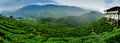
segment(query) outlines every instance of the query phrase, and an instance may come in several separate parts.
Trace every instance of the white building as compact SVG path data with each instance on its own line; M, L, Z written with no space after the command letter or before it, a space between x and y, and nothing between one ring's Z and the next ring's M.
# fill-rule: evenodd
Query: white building
M105 10L105 15L103 16L109 19L113 19L119 21L120 19L120 7L116 6L117 7L113 7L109 9Z

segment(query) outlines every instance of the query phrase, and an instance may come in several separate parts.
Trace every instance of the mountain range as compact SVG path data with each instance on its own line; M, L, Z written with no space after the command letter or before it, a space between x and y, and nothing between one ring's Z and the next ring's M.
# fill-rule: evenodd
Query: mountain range
M61 6L63 5L59 6L61 5L55 5L50 4L46 5L29 5L19 9L13 12L12 12L8 14L16 17L25 17L38 18L51 17L56 17L69 16L81 16L79 15L86 13L84 12L89 12L87 10L80 8L72 6Z
M90 10L77 7L72 6L58 5L46 4L48 5L31 5L25 6L15 11L11 12L6 11L8 12L6 13L7 12L3 12L4 14L8 16L9 14L9 16L13 16L15 18L20 18L18 17L27 18L38 18L36 19L43 18L61 18L63 19L58 21L61 22L67 23L66 22L69 24L73 23L71 24L75 23L73 24L87 24L95 21L101 18L102 18L103 14L101 12L97 11ZM53 20L56 21L58 20Z
M87 13L80 15L82 16L70 16L58 18L50 18L52 17L46 18L42 18L38 21L47 22L51 22L63 24L74 25L83 25L91 23L97 20L102 19L100 18L104 16L100 14L102 14L102 13L94 11L92 11Z
M119 27L117 28L114 26L118 26L116 24L111 22L110 24L109 20L108 22L106 18L103 18L93 23L82 26L79 26L79 25L71 27L72 26L65 26L60 24L52 23L48 22L50 23L35 23L34 25L34 22L24 22L18 21L12 18L8 18L3 16L0 16L0 43L89 43L87 42L92 43L120 43L120 31Z
M93 10L89 10L77 7L71 6L59 5L55 5L49 4L47 5L31 5L25 6L15 11L11 12L6 11L8 15L10 15L16 17L29 17L38 18L51 17L57 17L70 16L79 16L88 12L92 11ZM4 11L3 13L5 13Z

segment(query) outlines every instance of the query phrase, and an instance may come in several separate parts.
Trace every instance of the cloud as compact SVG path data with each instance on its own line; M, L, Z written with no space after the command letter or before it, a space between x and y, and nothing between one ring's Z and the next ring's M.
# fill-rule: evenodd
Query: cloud
M40 4L51 3L54 1L50 0L0 0L0 10L6 10L17 9L30 4L39 3Z
M106 0L106 4L107 2L106 7L108 8L116 6L120 6L120 0ZM111 1L111 2L110 3L110 1Z
M75 6L89 9L96 10L103 12L103 10L104 10L111 7L118 5L120 5L119 3L120 1L118 0L53 0L56 2L63 5Z
M62 5L75 6L82 8L92 9L93 10L97 10L103 12L103 10L107 9L111 7L118 6L120 5L120 0L0 0L0 10L11 10L12 8L12 10L20 8L27 5L34 4L42 5L47 4L51 4Z
M0 4L5 6L18 5L27 4L36 3L40 2L38 3L49 3L54 1L50 0L0 0L1 3Z

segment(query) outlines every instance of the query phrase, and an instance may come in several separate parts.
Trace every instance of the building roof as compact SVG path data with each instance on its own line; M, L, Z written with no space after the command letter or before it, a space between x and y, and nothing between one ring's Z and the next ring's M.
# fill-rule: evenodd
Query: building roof
M115 6L117 7L113 7L109 9L106 10L104 10L108 12L113 11L120 11L120 6Z

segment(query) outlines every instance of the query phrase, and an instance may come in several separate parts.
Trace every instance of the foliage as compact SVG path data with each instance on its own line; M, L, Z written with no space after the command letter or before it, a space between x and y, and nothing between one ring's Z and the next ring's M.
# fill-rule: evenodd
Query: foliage
M43 22L45 23L41 22L42 23L28 22L29 21L25 22L17 21L17 20L4 17L0 16L0 43L120 43L120 29L114 29L116 25L115 24L115 23L108 22L106 19L107 18L103 18L93 23L82 26L72 26L61 24L50 22Z

